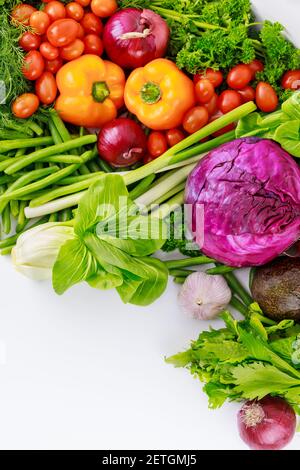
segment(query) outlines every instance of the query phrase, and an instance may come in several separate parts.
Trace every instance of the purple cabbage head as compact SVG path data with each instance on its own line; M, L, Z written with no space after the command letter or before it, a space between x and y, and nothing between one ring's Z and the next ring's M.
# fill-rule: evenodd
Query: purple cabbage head
M244 138L222 145L203 158L189 176L186 187L185 202L192 205L192 216L189 225L194 234L196 242L202 239L201 250L207 255L229 265L238 267L264 264L282 253L300 237L300 169L292 157L277 144L270 140L251 138ZM196 215L200 206L204 211L203 227L197 228ZM204 232L198 235L196 230Z

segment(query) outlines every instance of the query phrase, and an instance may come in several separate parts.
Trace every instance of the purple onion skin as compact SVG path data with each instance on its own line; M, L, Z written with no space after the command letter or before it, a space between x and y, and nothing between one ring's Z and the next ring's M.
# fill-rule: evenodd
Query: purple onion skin
M103 36L104 47L108 56L113 62L126 69L132 69L142 67L154 59L165 56L170 32L166 22L158 15L150 10L140 10L133 8L128 8L116 12L108 21L105 26ZM130 39L120 39L123 34L135 32L139 33L143 33L146 28L150 28L150 32L147 37Z
M195 239L203 239L201 250L207 255L223 263L237 267L263 265L287 250L300 237L300 169L291 156L276 143L270 140L253 138L243 138L223 145L211 152L199 162L188 178L185 194L185 202L192 205L193 220L190 220L190 228L195 232L195 218L197 203L204 208L203 234L195 233Z

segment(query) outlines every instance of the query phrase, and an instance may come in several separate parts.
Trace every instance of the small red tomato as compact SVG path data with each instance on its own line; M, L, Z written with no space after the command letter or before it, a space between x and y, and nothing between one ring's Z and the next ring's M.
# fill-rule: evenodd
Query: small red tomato
M298 90L300 87L300 69L296 70L291 70L287 72L283 75L281 83L283 88L286 89Z
M79 4L75 2L71 2L66 5L66 7L67 17L71 18L77 21L81 21L84 15L84 11L83 7Z
M53 22L57 20L66 18L66 10L64 4L59 1L55 0L51 0L46 6L44 10L48 15L50 18L51 22Z
M259 82L256 88L256 103L259 109L264 112L271 112L275 111L278 105L278 98L276 93L274 89L270 84L263 82Z
M18 118L24 119L28 118L34 114L37 110L39 106L39 100L37 96L35 94L31 93L26 93L21 95L13 102L12 107L12 111L14 115Z
M169 147L173 147L174 146L180 142L185 138L185 134L179 129L178 128L174 128L167 131L166 132L167 144L168 142Z
M30 17L32 13L38 11L32 6L24 3L24 4L19 5L14 8L11 15L12 19L13 22L24 25L25 26L29 26Z
M24 32L19 41L19 44L22 49L28 52L28 51L33 50L37 50L39 47L41 43L41 37L29 31L25 32Z
M242 64L238 64L240 65L237 65L231 69L227 76L227 82L229 86L231 88L239 90L247 86L252 79L252 71L248 65Z
M242 104L242 98L240 94L237 91L233 90L224 90L220 95L218 99L218 107L221 112L225 114L231 111L236 108Z
M103 47L102 40L97 35L93 34L90 34L85 36L83 40L84 44L84 53L87 54L94 54L100 56L102 55L103 51Z
M67 61L71 61L76 59L82 55L84 51L84 42L77 38L70 44L66 46L61 48L60 55L61 58Z
M48 105L52 104L54 101L56 97L57 93L57 88L56 81L54 76L51 72L45 71L39 78L36 82L35 85L35 91L38 97L43 104Z
M264 70L264 65L260 60L256 59L253 60L253 61L248 64L252 72L252 78L254 79L256 75L256 73L260 72Z
M208 103L212 98L214 94L214 88L211 82L207 79L201 79L196 83L195 88L195 93L197 101L201 104Z
M91 9L93 13L97 16L104 18L111 16L117 11L118 7L117 1L115 0L92 0L91 3Z
M45 63L45 71L48 71L52 73L52 74L56 74L63 64L63 60L59 57L57 59L49 61L50 60L46 60Z
M25 57L24 60L22 68L22 72L25 78L29 80L35 80L39 78L43 72L45 66L43 58L40 52L35 50L28 52Z
M149 163L155 159L155 157L154 157L149 154L148 154L144 157L143 158L143 164L145 165Z
M147 146L149 154L153 157L156 158L160 156L164 153L165 153L168 148L167 138L163 132L156 131L152 131L154 132L151 132L148 138Z
M91 1L92 0L76 0L76 4L77 3L83 7L86 7L90 5Z
M207 109L203 106L198 106L191 108L185 115L183 119L183 126L184 130L190 134L194 133L206 125L208 121L209 117L209 115Z
M59 55L59 50L58 48L53 46L50 42L43 42L40 47L40 51L43 57L48 60L55 60Z
M218 95L215 93L214 93L211 99L208 103L206 103L203 105L207 110L210 116L211 115L212 115L217 111L218 107Z
M256 100L255 99L255 90L249 85L244 88L240 90L238 90L238 93L241 95L243 103Z
M47 30L50 24L50 19L48 15L44 12L42 11L36 11L35 13L34 11L30 17L30 25L33 30L36 34L43 35Z
M96 34L100 36L103 31L103 25L101 21L95 14L91 13L86 13L83 18L81 22L81 26L82 26L86 34Z
M50 26L47 31L47 36L48 40L53 46L58 47L63 47L68 45L72 43L76 39L78 32L78 25L76 21L68 18L69 19L63 19L54 21Z
M194 83L196 84L200 79L205 78L209 80L215 88L216 88L222 84L223 80L223 74L220 70L218 71L208 68L206 71L195 75L194 78Z
M85 32L83 28L79 22L78 25L78 29L77 38L79 39L83 39L85 35Z

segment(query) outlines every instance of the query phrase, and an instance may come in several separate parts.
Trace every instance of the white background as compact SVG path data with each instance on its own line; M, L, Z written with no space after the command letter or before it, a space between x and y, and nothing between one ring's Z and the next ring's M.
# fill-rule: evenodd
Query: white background
M187 371L164 364L164 356L173 354L185 348L191 339L196 338L202 328L207 328L209 324L187 319L179 311L176 303L177 287L170 282L167 293L153 305L144 309L122 304L115 292L102 293L82 285L74 288L61 298L54 294L49 283L40 284L32 282L15 273L9 259L0 259L1 298L0 312L0 449L242 449L246 448L239 438L236 427L236 414L239 406L231 403L216 411L208 410L206 396L202 393L200 383L192 378ZM300 0L255 0L254 4L265 18L281 21L300 44L299 26ZM289 448L300 449L300 439L296 436Z

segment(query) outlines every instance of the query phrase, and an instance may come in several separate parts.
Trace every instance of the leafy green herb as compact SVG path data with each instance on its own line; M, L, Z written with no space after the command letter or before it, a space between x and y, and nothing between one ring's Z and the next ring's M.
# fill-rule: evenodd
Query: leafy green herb
M169 231L168 238L162 247L162 250L166 252L170 252L178 250L184 255L191 257L198 257L201 253L197 245L192 241L187 239L186 228L183 215L181 210L170 213L168 219L168 223Z

